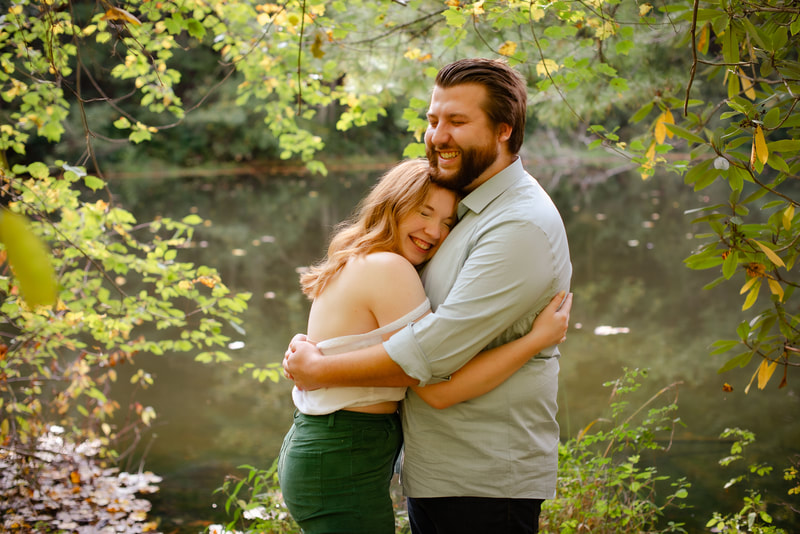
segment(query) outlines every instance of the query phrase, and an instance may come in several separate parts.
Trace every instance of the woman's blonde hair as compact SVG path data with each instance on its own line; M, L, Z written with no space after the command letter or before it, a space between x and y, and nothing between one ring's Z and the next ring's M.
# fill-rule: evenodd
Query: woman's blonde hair
M349 218L338 225L328 247L327 256L320 262L311 267L300 278L302 290L311 299L316 298L324 289L326 285L344 266L350 258L381 251L396 251L399 247L398 222L423 205L432 186L429 163L424 159L414 159L401 162L384 174L366 197L362 200Z

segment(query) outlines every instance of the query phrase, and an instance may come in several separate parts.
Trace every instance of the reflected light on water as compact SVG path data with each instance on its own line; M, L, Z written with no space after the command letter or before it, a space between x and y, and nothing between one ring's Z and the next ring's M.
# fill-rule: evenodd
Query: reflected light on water
M599 325L594 330L594 334L598 336L605 336L621 334L626 334L630 333L630 328L626 327L616 327L605 325Z

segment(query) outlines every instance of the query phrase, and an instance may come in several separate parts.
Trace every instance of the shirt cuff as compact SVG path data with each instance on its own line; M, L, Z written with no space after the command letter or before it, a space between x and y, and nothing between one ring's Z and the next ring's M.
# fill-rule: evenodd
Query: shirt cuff
M426 356L419 345L414 335L414 323L411 323L393 335L388 340L382 343L384 348L392 360L399 365L408 376L419 380L419 386L424 386L431 380L432 372L430 364Z

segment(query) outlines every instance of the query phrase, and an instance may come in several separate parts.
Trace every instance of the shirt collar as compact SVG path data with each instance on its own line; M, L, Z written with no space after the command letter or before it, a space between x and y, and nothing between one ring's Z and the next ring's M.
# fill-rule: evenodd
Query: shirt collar
M515 161L482 184L460 201L457 212L457 216L459 220L469 211L479 214L485 207L517 181L519 177L524 171L522 165L521 158L517 157Z

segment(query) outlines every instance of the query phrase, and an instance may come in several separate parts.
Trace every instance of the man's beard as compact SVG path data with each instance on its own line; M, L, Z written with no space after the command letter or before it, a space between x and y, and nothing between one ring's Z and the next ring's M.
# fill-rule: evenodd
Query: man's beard
M494 163L498 156L497 146L489 144L484 146L461 150L461 165L453 175L445 176L438 166L438 153L430 145L426 143L426 152L431 168L431 178L432 182L442 187L455 190L464 190L488 168Z

